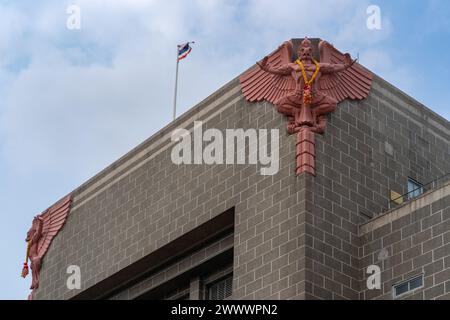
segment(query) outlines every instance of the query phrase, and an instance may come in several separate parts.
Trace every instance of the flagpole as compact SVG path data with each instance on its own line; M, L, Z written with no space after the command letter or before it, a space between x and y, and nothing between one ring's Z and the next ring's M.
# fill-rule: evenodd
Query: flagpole
M177 55L176 72L175 87L174 92L174 96L173 113L173 120L175 120L176 116L176 109L177 95L177 91L178 73L179 61L179 57L178 46L177 49Z

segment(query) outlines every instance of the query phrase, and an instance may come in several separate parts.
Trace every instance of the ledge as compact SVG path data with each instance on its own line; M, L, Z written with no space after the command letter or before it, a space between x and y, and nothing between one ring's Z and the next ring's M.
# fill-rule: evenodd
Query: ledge
M363 235L381 227L413 212L433 203L434 202L447 196L450 196L450 181L442 186L428 191L416 198L405 203L399 207L397 207L359 226L359 235Z

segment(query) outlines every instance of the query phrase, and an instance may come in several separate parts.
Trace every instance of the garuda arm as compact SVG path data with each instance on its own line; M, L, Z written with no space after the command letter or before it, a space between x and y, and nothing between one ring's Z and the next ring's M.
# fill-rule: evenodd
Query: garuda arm
M272 66L266 62L268 62L268 56L265 56L261 62L257 62L257 64L260 68L266 72L273 74L284 76L286 75L290 75L290 74L292 70L289 63L278 66Z
M344 63L319 63L321 72L327 74L345 71L347 69L351 67L357 61L356 59L352 60L349 54L346 54Z

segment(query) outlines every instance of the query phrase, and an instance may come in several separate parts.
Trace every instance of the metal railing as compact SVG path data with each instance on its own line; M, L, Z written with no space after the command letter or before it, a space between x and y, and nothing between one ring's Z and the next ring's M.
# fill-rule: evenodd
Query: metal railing
M413 199L428 191L444 184L445 182L450 181L450 172L435 179L408 192L388 201L387 206L387 211L395 207L403 204L408 201ZM419 191L422 191L418 195L414 195ZM401 204L400 201L398 201L401 200Z

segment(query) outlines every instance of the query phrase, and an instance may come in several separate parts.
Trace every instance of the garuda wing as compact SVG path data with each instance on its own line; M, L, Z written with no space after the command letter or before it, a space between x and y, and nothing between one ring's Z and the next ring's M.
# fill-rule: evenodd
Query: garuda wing
M352 66L341 72L322 74L319 83L319 89L324 91L328 95L332 96L339 102L340 102L347 98L360 100L366 98L369 92L373 75L356 62ZM321 40L319 43L320 63L341 64L352 62L349 54L343 54L326 41Z
M71 194L62 200L58 203L45 211L45 212L40 215L43 220L43 224L42 235L38 243L38 257L42 258L45 254L50 246L51 242L56 235L63 226L66 220L68 214L70 210L72 199Z
M243 93L247 100L251 102L266 100L272 103L274 103L281 97L295 89L295 82L291 76L285 76L269 73L263 70L259 66L255 66L240 77L240 81ZM291 41L286 41L276 50L268 56L268 65L272 67L278 67L291 62L293 47Z

